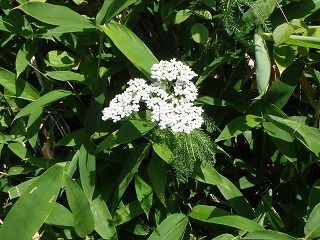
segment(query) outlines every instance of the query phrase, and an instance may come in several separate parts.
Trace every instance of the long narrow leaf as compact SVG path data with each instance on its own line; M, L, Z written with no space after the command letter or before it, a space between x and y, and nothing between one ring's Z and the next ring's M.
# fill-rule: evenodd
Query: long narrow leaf
M64 6L55 5L47 3L37 2L26 2L17 7L27 14L45 23L61 26L79 28L96 28L89 19L79 14ZM50 9L50 13L48 13L48 9Z
M56 200L60 189L63 176L64 164L56 164L45 172L30 185L14 205L6 217L0 230L0 239L21 240L30 240L32 237L39 229L54 206Z
M199 205L194 207L189 215L189 216L193 218L207 223L211 223L223 225L228 226L247 231L259 230L263 230L264 228L262 226L255 222L246 218L236 215L216 207L212 206Z
M151 51L149 49L131 30L120 24L110 24L112 23L104 25L100 27L113 42L118 49L148 78L151 80L150 76L150 72L152 65L158 63L158 61Z
M186 227L188 223L188 218L184 214L180 214L176 213L177 214L173 214L166 218L150 236L147 240L180 240L182 237L185 231Z
M124 166L119 178L117 187L116 188L114 194L112 205L112 211L116 208L121 198L132 179L137 170L146 154L150 146L149 144L139 144L141 145L137 146L129 156Z
M61 90L63 89L59 90L52 91L44 95L37 99L33 102L29 104L25 107L16 115L15 119L25 116L37 110L41 109L41 108L50 104L60 99L68 96L72 94L72 92L65 90Z
M84 193L78 184L72 179L68 176L66 175L64 183L65 185L68 202L74 217L74 227L76 232L79 236L83 238L85 237L94 230L95 223L94 220L93 215L90 208L89 202Z
M39 92L31 85L23 79L21 78L16 78L15 74L3 68L0 68L0 85L1 85L15 95L20 98L28 100L32 100L32 101L38 98L39 98Z

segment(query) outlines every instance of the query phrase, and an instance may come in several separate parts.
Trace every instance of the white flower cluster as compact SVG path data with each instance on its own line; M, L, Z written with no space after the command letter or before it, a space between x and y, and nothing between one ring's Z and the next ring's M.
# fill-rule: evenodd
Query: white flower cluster
M189 67L178 61L174 59L168 61L162 61L158 64L154 64L151 69L151 77L157 81L148 85L144 79L137 78L133 79L128 82L129 86L124 93L118 95L111 101L109 106L103 110L103 120L111 119L115 122L120 120L139 110L139 104L142 100L152 112L151 120L158 123L160 129L170 128L174 132L180 132L189 133L193 130L201 127L203 123L203 119L201 115L203 111L202 108L193 105L193 101L197 98L198 92L196 87L191 81L193 77L197 76Z

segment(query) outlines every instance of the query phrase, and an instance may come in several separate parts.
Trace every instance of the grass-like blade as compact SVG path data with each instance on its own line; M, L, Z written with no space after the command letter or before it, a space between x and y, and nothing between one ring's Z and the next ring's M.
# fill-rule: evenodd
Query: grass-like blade
M54 206L56 200L60 189L64 171L64 164L56 164L45 172L30 185L21 196L14 205L6 217L0 230L0 239L21 240L30 240L32 237L39 229Z

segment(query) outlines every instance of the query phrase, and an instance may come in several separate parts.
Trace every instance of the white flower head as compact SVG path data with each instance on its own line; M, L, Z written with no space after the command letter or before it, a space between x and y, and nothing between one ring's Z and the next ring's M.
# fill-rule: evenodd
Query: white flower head
M129 116L134 112L139 112L139 102L144 102L147 108L151 110L152 115L151 120L158 123L160 129L170 128L174 132L183 132L189 134L195 129L200 128L204 121L201 115L203 112L202 108L194 106L193 101L197 98L198 92L197 88L191 81L197 74L192 71L192 69L176 59L168 61L160 61L159 64L154 64L151 69L151 77L157 81L149 85L144 79L137 78L129 81L126 91L118 95L110 102L109 106L102 111L103 115L102 120L112 119L115 122Z
M169 61L165 61L161 60L158 64L154 64L151 68L151 78L158 80L158 81L165 80L170 82L175 80L186 81L186 82L191 80L193 80L191 79L198 75L194 72L192 70L189 66L185 65L181 62L180 61L176 61L176 59L172 59Z

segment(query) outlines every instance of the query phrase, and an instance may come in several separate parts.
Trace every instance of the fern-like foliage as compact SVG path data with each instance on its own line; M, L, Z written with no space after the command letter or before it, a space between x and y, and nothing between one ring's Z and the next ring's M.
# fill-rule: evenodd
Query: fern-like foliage
M200 130L195 130L189 134L181 133L174 133L174 147L175 145L174 152L173 165L176 171L177 175L178 181L183 181L187 179L193 171L196 162L199 162L203 164L215 164L215 148L210 137Z
M272 12L275 6L275 0L221 0L221 7L222 15L221 19L228 34L244 35L248 33L255 27L262 25L266 31L269 31L268 24L269 26L268 18Z

